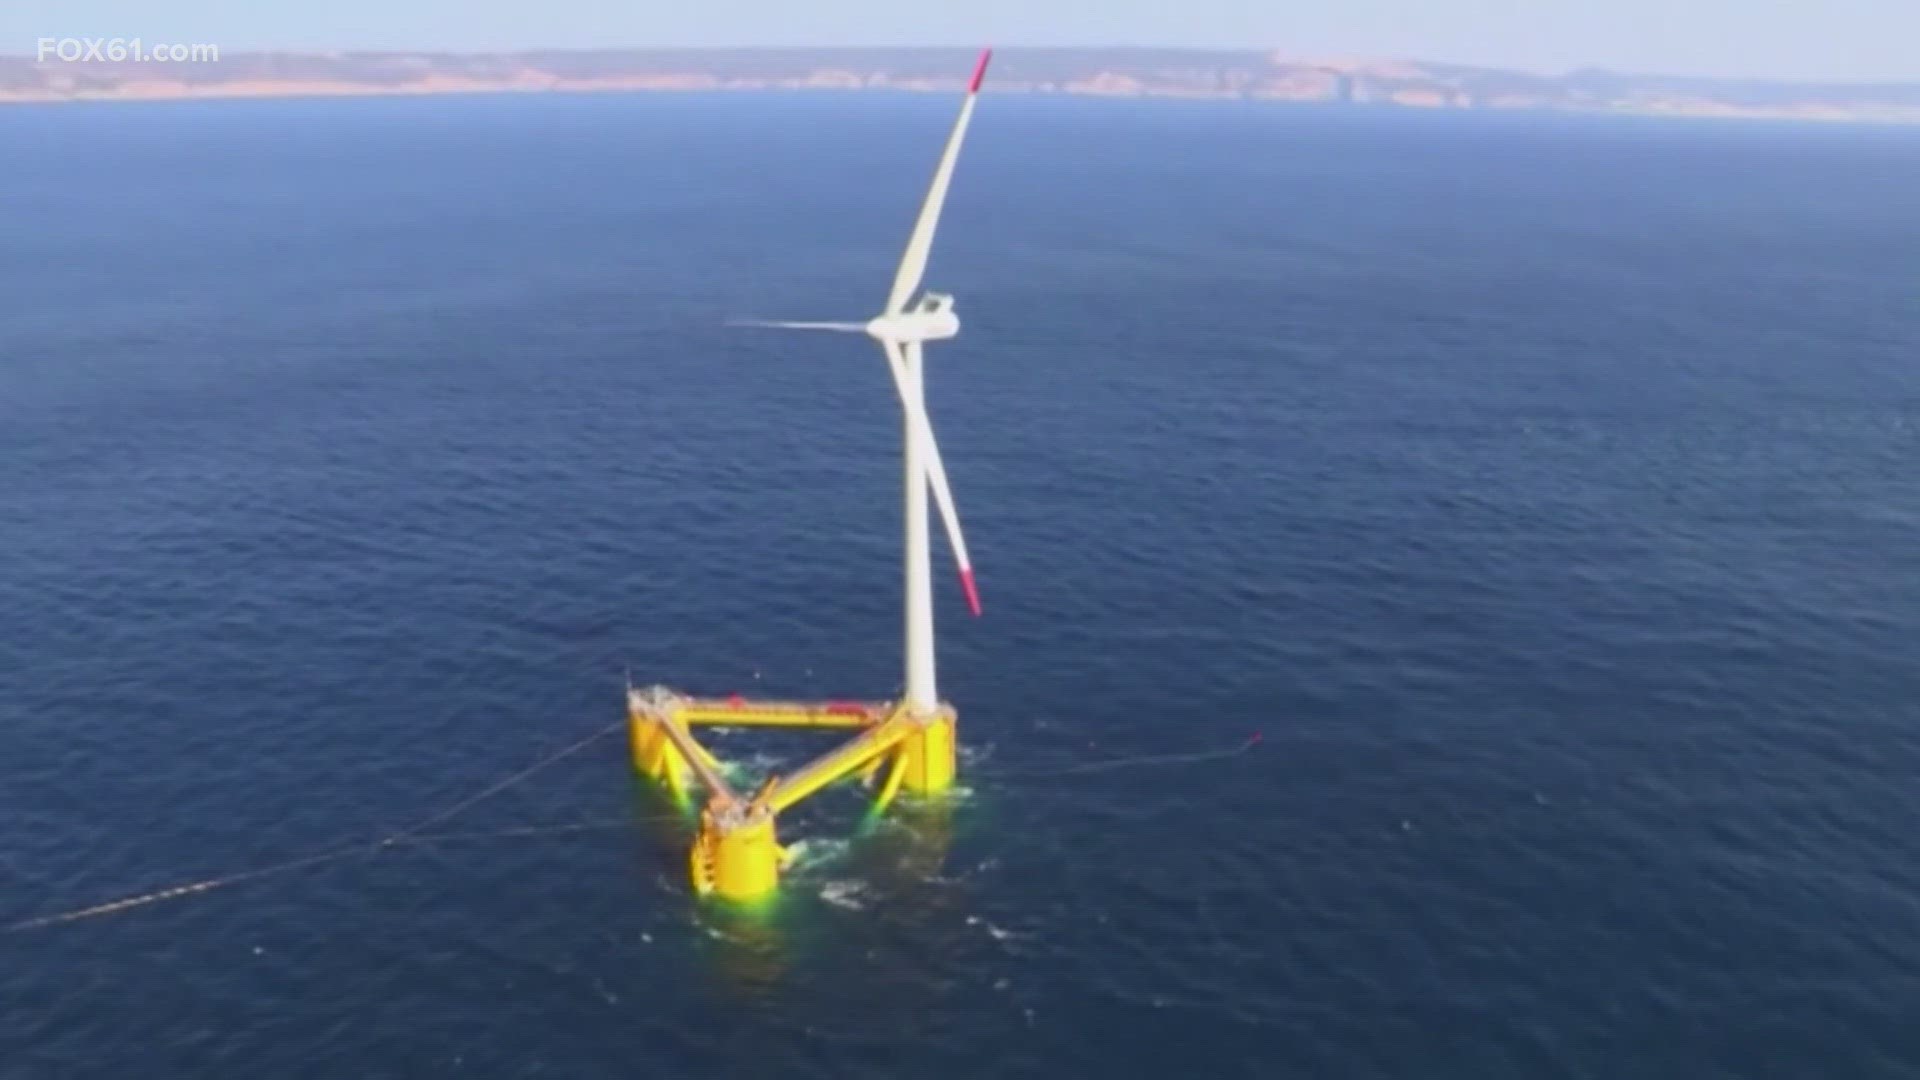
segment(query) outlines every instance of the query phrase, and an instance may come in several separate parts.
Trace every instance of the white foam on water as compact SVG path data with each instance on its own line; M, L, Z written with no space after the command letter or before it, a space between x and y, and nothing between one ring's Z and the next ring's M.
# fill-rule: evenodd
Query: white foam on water
M995 941L1003 941L1019 939L1030 936L1024 933L1006 930L995 925L981 917L969 915L966 919L966 924L970 926L982 926Z
M790 765L791 761L769 751L759 750L740 756L720 756L720 771L728 781L736 783L752 782Z
M849 838L823 837L810 837L798 840L787 847L791 860L788 868L795 873L805 872L844 856L853 844Z
M819 893L823 900L836 906L851 910L862 910L866 904L858 898L866 892L866 884L857 880L848 879L827 881Z

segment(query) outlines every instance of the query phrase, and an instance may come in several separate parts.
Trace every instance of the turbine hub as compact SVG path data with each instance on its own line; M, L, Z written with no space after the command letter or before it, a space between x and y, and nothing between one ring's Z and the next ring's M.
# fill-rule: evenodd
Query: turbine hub
M883 341L904 342L922 342L956 337L960 323L953 309L953 296L927 292L919 301L896 314L879 316L866 323L866 333Z

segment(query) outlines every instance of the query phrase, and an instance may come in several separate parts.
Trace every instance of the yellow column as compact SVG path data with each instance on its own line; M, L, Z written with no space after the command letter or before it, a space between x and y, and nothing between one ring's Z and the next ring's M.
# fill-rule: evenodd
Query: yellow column
M631 756L635 770L643 775L652 776L651 762L654 754L654 746L658 736L658 725L635 714L630 714L629 722Z
M761 897L777 888L781 851L777 842L772 814L761 813L730 823L709 812L704 815L693 858L695 888L732 900L745 900Z
M690 765L663 729L660 722L633 715L630 719L630 739L634 765L637 771L652 779L665 782L676 797L683 797L688 787Z
M692 884L696 894L705 895L714 890L711 841L712 819L711 809L701 811L701 827L689 850L689 864Z
M925 721L917 731L902 742L900 751L906 760L902 783L906 790L921 795L943 792L951 787L956 771L955 718L949 713Z

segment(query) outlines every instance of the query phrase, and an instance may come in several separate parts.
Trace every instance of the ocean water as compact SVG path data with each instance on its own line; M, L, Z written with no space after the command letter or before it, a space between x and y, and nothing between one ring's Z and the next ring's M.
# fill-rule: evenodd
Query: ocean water
M979 573L986 615L969 619L944 565L937 570L941 690L961 712L961 793L863 826L857 791L832 792L781 824L801 863L770 911L734 913L688 895L683 830L605 738L400 844L96 917L0 932L0 1077L1206 1076L1211 1077L1913 1077L1920 1047L1920 135L1894 130L986 98L975 121L927 284L958 295L962 336L930 351L929 401ZM879 354L859 338L735 329L736 318L865 318L880 304L954 103L938 96L639 96L33 106L0 110L0 916L0 926L277 863L406 828L620 719L623 678L699 691L883 697L899 683L899 416ZM806 739L726 739L748 772L808 751Z

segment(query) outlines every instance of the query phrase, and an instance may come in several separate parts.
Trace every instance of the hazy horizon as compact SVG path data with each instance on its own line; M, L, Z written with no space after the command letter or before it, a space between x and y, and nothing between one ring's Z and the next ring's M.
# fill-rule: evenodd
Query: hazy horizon
M1758 72L1742 74L1644 68L1594 62L1558 67L1467 61L1429 54L1357 51L1299 51L1259 44L1209 45L1115 42L1050 43L1006 42L983 44L977 42L809 43L750 42L719 44L626 42L503 45L496 47L453 48L429 45L379 45L330 46L260 45L221 48L221 56L276 54L321 56L355 54L479 56L550 52L685 51L689 52L953 50L968 53L987 47L1001 53L1023 50L1191 51L1197 53L1265 53L1294 63L1412 63L1516 73L1551 78L1594 72L1628 77L1693 79L1839 85L1920 84L1920 71L1904 76L1828 76ZM23 50L0 49L0 59L35 59L32 45ZM181 38L146 35L113 35L126 39L173 42ZM41 35L85 40L109 35Z
M1255 49L1295 57L1397 58L1555 75L1590 68L1626 74L1859 83L1920 80L1920 53L1904 44L1920 36L1920 7L1895 0L1831 0L1824 5L1702 0L1676 11L1660 0L1541 0L1521 10L1504 0L1358 0L1336 7L1302 5L1281 10L1249 0L1192 0L1173 10L1141 0L1061 0L1042 12L1015 0L986 0L917 10L873 0L827 0L794 10L769 0L712 0L698 7L643 11L609 0L554 0L538 5L426 0L401 8L382 0L339 0L324 7L274 8L227 0L176 0L160 12L140 0L32 0L0 10L0 55L31 55L41 37L115 37L214 44L224 52L425 51L475 53L552 49L997 47Z

